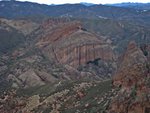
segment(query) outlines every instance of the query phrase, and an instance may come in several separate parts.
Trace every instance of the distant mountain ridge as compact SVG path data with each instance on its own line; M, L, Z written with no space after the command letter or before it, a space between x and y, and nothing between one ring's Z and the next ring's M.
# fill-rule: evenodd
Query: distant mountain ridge
M97 4L85 2L81 2L79 3L86 6L90 6L97 5Z
M129 8L133 8L139 10L150 10L150 3L138 3L126 2L128 3L124 3L110 4L106 4L110 6L122 7Z
M122 18L125 16L130 16L137 15L137 12L133 9L122 8L111 6L107 6L99 4L99 5L88 4L86 3L76 4L72 4L54 5L47 5L35 3L29 2L22 2L16 1L12 2L8 1L0 1L0 8L1 12L0 13L0 17L9 18L13 18L34 16L36 15L41 16L60 17L64 17L83 18L97 18L101 17L112 18Z

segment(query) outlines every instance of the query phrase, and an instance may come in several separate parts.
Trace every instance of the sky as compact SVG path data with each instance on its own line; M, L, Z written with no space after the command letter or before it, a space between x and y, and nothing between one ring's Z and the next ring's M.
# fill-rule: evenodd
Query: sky
M43 4L57 4L72 3L76 3L85 2L99 4L115 3L128 2L138 2L145 3L150 2L150 0L17 0L20 1L26 1L35 2Z

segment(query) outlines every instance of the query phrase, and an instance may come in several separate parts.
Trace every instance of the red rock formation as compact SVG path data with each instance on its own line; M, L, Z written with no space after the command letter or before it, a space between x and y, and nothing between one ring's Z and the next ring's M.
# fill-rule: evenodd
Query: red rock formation
M93 44L77 46L73 47L72 45L65 48L59 49L56 50L56 54L57 58L61 63L68 64L68 63L72 66L76 66L87 63L89 61L91 61L95 59L100 58L104 60L113 60L113 56L114 56L112 51L109 47L108 45L108 48L106 44L106 47L102 47L103 44L99 43L93 43Z
M70 22L72 23L67 24L69 23L63 23L65 24L60 23L57 25L58 24L54 24L58 26L57 27L55 26L54 28L52 27L53 23L50 23L49 25L49 23L45 26L47 26L46 29L50 29L50 31L46 31L42 34L46 34L45 36L41 37L37 44L37 46L41 47L46 46L49 44L53 43L60 39L65 37L78 30L81 25L79 22L72 22L74 23Z
M114 60L115 56L114 55L111 47L106 43L101 40L98 39L97 36L82 29L81 24L80 22L67 22L69 23L60 24L48 33L43 38L42 36L36 45L40 48L45 51L46 54L48 54L48 56L52 56L56 59L59 63L68 64L75 67L79 66L79 65L87 63L87 62L95 59L100 58L104 60L110 60L110 61Z
M118 94L114 99L111 105L110 109L110 113L150 113L145 111L150 108L150 96L149 98L150 92L150 86L148 85L150 81L150 79L149 66L150 66L146 57L140 49L136 46L135 42L131 42L129 45L125 54L122 62L119 69L118 70L115 77L114 78L113 85L118 87L119 85L121 88Z
M122 60L123 60L115 76L114 77L114 85L118 84L118 85L122 84L121 85L126 87L127 84L125 83L129 83L127 81L125 81L125 79L127 76L129 80L130 87L131 86L135 83L133 83L131 84L130 78L131 80L133 79L128 77L131 77L133 77L133 75L139 75L143 76L141 75L145 74L145 72L140 70L142 70L142 67L145 71L146 67L143 67L143 64L146 64L147 60L143 53L140 49L140 48L137 47L135 42L130 42L130 44L128 46L126 53L124 55ZM139 69L138 71L137 69L137 65ZM132 73L133 72L135 73Z

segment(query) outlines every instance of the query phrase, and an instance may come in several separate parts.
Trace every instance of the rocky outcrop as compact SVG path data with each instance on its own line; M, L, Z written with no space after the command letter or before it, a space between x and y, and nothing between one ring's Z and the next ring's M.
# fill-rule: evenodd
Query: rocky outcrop
M80 65L85 64L89 61L90 61L100 58L104 60L110 60L112 61L114 57L114 55L109 45L108 45L104 43L101 43L98 39L97 41L95 40L91 41L93 40L88 40L88 39L83 41L83 40L78 39L79 42L73 44L69 44L65 45L67 47L56 47L55 51L54 49L57 58L59 62L66 64L70 64L70 65L75 67ZM83 35L82 39L84 37ZM74 40L73 38L72 40ZM62 46L64 46L63 44ZM85 42L86 41L88 42Z
M110 109L110 113L149 113L150 107L150 84L149 86L150 80L150 75L149 70L150 72L150 66L146 56L143 53L141 49L137 47L135 42L130 42L130 43L125 54L124 55L123 60L113 80L113 85L116 87L120 87L120 90L112 102Z
M95 35L85 30L87 29L83 29L81 23L79 22L67 22L69 23L61 24L60 24L52 30L46 35L42 35L45 37L41 37L39 41L35 44L40 48L42 48L49 57L52 57L57 60L57 62L64 64L68 64L74 67L78 67L80 65L85 64L89 61L100 58L103 60L110 61L108 60L113 61L115 58L115 56L112 49L110 45L101 40Z
M5 73L7 80L13 88L27 88L44 85L48 83L52 83L58 80L74 80L82 78L88 78L97 80L110 77L114 68L109 68L112 67L106 64L109 64L104 62L108 62L111 63L115 60L115 56L112 49L111 45L102 40L101 36L96 35L87 31L86 29L82 28L82 24L77 21L72 21L65 19L62 18L58 19L49 19L41 24L39 28L26 37L25 38L25 43L21 46L18 47L12 51L9 55L11 61L9 64L11 65L8 68L0 66L2 72ZM28 24L22 20L18 20L15 27L15 21L7 20L2 20L2 24L8 26L7 24L14 28L19 30L20 33L19 25L23 28L22 24ZM102 64L99 62L100 65L96 65L94 66L89 63L100 60L99 59L105 63ZM84 70L79 70L79 65L85 67ZM86 65L90 65L90 66L86 69ZM110 76L103 77L108 74ZM27 29L26 27L22 29Z
M43 30L43 34L42 35L38 41L36 45L39 47L44 47L48 45L49 44L56 42L56 41L64 38L69 35L78 30L81 25L79 22L74 22L64 23L64 24L60 22L60 23L55 24L51 22L48 22L47 25L45 25L45 22L44 25L40 25L43 26L45 26L45 27L40 28Z
M52 83L56 81L56 78L55 78L51 75L45 72L35 70L31 69L27 70L27 71L23 73L18 76L12 75L11 74L8 76L8 80L11 80L12 82L12 87L15 88L20 88L18 87L27 88L37 86L41 86L46 84L47 83Z
M128 77L126 78L133 80L132 78L135 74L135 78L138 75L143 76L144 73L145 75L147 59L144 55L140 48L138 48L135 42L130 42L129 44L126 52L123 56L121 64L115 76L114 77L114 85L123 85L121 86L126 87L129 85L125 83L129 83L130 83L129 87L133 85L137 82L136 80L134 81L135 83L131 83L131 81L130 80L127 82L125 78ZM137 66L139 69L139 70L136 68Z

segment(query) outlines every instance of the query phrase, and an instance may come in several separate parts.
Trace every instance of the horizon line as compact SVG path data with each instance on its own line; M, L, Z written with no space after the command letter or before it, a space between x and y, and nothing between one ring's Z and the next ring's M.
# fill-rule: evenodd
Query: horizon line
M150 2L121 2L107 3L97 3L87 2L83 2L71 3L59 3L61 4L53 3L49 4L45 3L41 3L35 2L24 0L25 1L15 0L0 0L1 3L1 1L6 2L27 2L40 4L51 5L59 5L72 4L83 4L84 6L84 3L87 4L100 5L104 5L111 4L109 5L114 4L120 4L131 3L135 3L136 4L137 3L142 4L146 4L150 3Z

